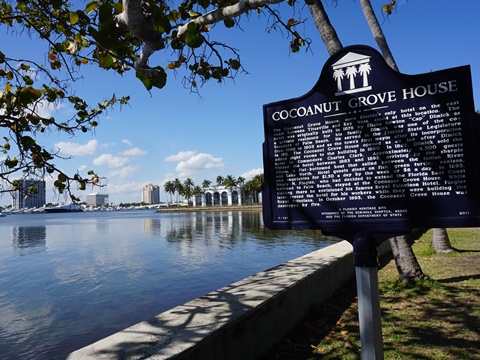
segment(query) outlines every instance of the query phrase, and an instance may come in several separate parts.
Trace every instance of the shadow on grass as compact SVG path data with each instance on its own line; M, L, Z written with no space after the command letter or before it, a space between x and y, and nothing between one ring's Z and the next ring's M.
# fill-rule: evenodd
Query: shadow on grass
M456 283L473 279L480 279L480 274L476 275L470 275L454 277L444 279L436 280L440 283L447 284L452 283Z
M464 359L480 359L480 322L477 314L480 301L480 291L472 290L465 296L465 289L452 285L439 284L440 282L430 281L431 287L428 291L428 283L424 283L420 288L407 289L403 291L388 291L381 300L385 305L382 310L382 322L384 326L384 334L388 340L384 345L384 351L395 355L391 357L406 359L426 359L439 358ZM456 281L462 281L459 276ZM410 292L411 296L405 295Z
M335 338L332 340L338 340L342 332L349 333L358 333L358 321L354 327L348 321L344 324L340 322L342 317L356 301L357 292L355 282L355 280L351 280L324 303L311 311L303 323L298 326L286 337L282 341L271 353L266 356L261 358L261 360L302 360L309 359L311 360L322 359L327 355L325 352L321 354L315 354L314 349L322 339ZM355 344L345 340L345 343L351 348L352 352L359 354L360 350ZM352 318L358 319L355 306L355 313L350 314Z
M473 249L468 250L458 249L454 247L451 248L456 252L461 253L480 253L480 250L471 250Z

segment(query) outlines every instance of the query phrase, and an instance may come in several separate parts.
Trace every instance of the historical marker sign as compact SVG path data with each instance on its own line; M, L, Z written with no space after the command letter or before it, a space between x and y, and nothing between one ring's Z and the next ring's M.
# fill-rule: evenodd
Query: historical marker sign
M264 105L265 142L264 151L265 184L263 195L265 225L274 229L320 229L327 234L335 234L352 241L355 232L371 231L381 241L389 236L405 234L415 227L463 227L480 225L480 182L478 161L479 151L479 120L474 110L470 69L466 66L418 75L405 75L392 70L377 51L365 46L351 46L335 54L326 62L318 82L308 94L298 98Z

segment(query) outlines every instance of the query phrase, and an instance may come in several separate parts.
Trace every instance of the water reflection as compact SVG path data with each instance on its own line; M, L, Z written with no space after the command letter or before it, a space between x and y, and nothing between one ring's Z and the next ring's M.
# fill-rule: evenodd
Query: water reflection
M165 238L170 243L179 243L183 242L192 244L199 241L206 245L214 245L217 238L218 244L221 248L223 244L234 244L245 240L243 222L243 212L228 212L194 213L189 217L171 218L172 221L168 222ZM256 216L260 216L257 212Z
M22 226L18 227L12 227L12 246L17 255L22 256L29 255L34 253L38 253L46 250L46 226Z
M192 216L170 217L169 221L162 219L166 229L165 238L170 243L181 243L192 244L199 241L207 245L229 246L252 240L266 246L276 246L285 241L291 242L292 237L296 239L300 238L322 242L328 240L335 241L335 238L328 238L322 235L320 231L273 231L268 229L264 226L261 212L241 212L226 211L222 212L193 213Z
M64 359L72 351L175 306L263 270L328 245L334 241L324 237L317 231L272 231L264 227L261 212L164 213L136 212L23 215L8 218L9 222L0 222L0 321L0 359L5 360L51 360ZM1 251L3 246L14 251Z
M149 235L153 236L157 235L161 235L161 220L159 219L155 219L145 218L147 219L143 219L143 230L146 235Z

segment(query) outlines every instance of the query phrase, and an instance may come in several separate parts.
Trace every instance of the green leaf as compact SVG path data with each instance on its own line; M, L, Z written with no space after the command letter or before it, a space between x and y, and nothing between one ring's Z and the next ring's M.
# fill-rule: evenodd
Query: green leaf
M300 46L304 46L305 44L303 39L299 37L297 37L296 39L295 37L294 43L300 47Z
M185 38L185 42L188 46L192 48L196 48L200 47L203 43L203 38L200 34L196 33L192 33L188 32Z
M114 59L111 55L103 53L99 55L99 63L100 67L107 69L111 68L114 63Z
M32 87L25 87L20 90L19 99L21 101L22 105L27 105L31 103L40 98L41 94L41 91Z
M195 22L192 21L187 24L187 32L193 34L194 34L198 33L197 24L196 26Z
M63 183L66 182L67 178L64 174L60 173L57 178L59 179L57 180Z
M99 19L101 23L102 23L112 18L112 13L113 9L111 5L107 3L106 3L99 7Z
M240 67L240 63L239 61L234 59L230 59L229 62L230 65L233 70L238 70Z
M198 17L202 15L202 14L199 13L192 10L189 10L189 15L192 19Z
M117 15L121 13L122 13L123 9L123 5L121 1L114 3L114 14Z
M152 89L152 85L149 77L145 75L138 72L136 72L136 77L141 80L147 90L149 91Z
M22 147L23 145L24 150L28 150L35 145L35 140L33 139L29 136L23 136L21 139Z
M211 0L198 0L198 4L204 8L205 9L207 9L211 2L209 1Z
M17 166L18 162L18 160L15 156L13 159L6 159L4 162L5 165L7 166L11 169Z
M174 10L172 10L168 16L170 21L173 22L178 21L176 20L180 19L181 15L178 11Z
M159 16L155 16L154 27L155 30L161 33L170 33L172 26L171 28L171 24L167 17L163 15Z
M92 1L88 3L85 9L86 14L88 14L93 11L98 9L99 7L99 5L97 1Z
M70 12L69 15L69 20L71 25L75 25L78 22L79 18L78 14L75 12Z
M39 99L41 95L41 91L32 87L28 86L30 87L23 88L22 91L23 91L29 94L29 95L33 101Z
M162 88L166 85L167 75L163 70L162 72L160 72L156 75L151 78L151 84L156 87L158 88Z
M172 49L177 50L182 50L184 46L184 44L177 38L173 38L171 44Z
M233 28L235 25L235 23L233 19L232 18L228 18L224 20L224 23L225 27L229 28Z

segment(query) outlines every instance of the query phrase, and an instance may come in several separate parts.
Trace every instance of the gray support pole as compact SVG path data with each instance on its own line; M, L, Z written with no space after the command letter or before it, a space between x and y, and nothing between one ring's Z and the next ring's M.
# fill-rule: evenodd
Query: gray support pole
M362 360L384 360L383 349L380 307L378 278L378 266L376 241L373 235L367 232L361 232L356 235L353 243L355 263L358 300L358 305L360 332L362 355Z

